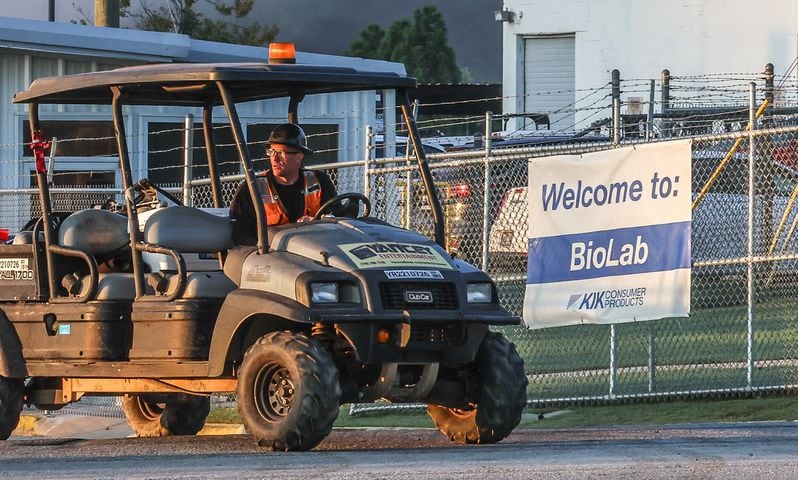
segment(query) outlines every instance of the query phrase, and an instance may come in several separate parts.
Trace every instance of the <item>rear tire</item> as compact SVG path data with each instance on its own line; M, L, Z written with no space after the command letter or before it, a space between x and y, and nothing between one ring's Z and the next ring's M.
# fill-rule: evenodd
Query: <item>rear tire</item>
M146 395L124 395L122 405L125 415L130 426L139 437L150 437L180 435L195 435L204 427L205 421L210 411L210 397L181 394L170 394L165 397L158 398Z
M430 404L427 410L437 429L453 441L466 444L483 444L496 443L507 437L520 422L522 413L526 403L526 389L528 382L525 372L523 361L512 343L499 333L487 332L477 353L473 366L480 384L474 408L465 410Z
M322 348L316 341L301 333L282 331L264 335L249 348L245 354L238 374L237 393L238 409L247 431L255 437L258 444L277 451L295 450L299 451L313 449L331 432L333 423L337 417L341 393L338 371L335 366L331 354Z
M23 407L24 384L22 379L12 379L0 376L0 440L6 440L17 426L19 421L21 411Z

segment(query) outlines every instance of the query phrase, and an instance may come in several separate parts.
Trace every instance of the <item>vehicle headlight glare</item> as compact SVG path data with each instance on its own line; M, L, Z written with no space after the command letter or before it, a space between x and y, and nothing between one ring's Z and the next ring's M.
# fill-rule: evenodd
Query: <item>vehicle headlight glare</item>
M470 303L490 303L492 300L492 285L489 283L472 283L467 285L467 301Z
M337 283L311 283L310 287L311 293L311 301L314 303L339 303L339 291Z

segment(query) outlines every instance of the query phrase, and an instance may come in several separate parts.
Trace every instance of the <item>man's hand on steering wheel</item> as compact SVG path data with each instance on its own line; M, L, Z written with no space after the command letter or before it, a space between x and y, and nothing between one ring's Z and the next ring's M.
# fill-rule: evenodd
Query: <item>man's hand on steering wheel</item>
M369 198L359 193L352 192L348 193L340 194L330 199L321 206L312 219L317 220L326 214L337 216L347 211L351 206L353 202L362 202L364 206L364 211L361 217L366 217L370 214L371 204Z

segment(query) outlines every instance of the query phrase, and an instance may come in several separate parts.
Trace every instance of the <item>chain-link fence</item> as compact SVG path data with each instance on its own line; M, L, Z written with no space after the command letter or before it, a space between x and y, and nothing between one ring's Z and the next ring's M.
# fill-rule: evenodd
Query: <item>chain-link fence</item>
M794 88L777 90L784 115L765 114L749 135L745 130L753 105L760 105L769 95L767 88L753 101L738 90L762 74L719 77L670 77L668 94L655 101L653 80L624 80L623 92L651 99L638 107L651 109L652 114L629 114L629 110L616 122L599 119L613 107L608 103L595 106L595 128L582 131L519 134L517 143L507 140L493 144L490 128L498 119L486 118L482 148L429 155L431 169L445 213L446 248L454 255L487 270L497 283L501 303L514 314L521 314L526 281L527 243L527 160L532 157L604 150L632 142L692 136L694 210L692 228L692 316L618 325L586 325L529 331L523 327L503 329L525 359L529 383L528 397L531 404L545 405L691 396L729 396L760 391L784 391L798 385L798 352L795 346L798 330L791 314L797 307L798 263L795 235L798 219L794 206L798 190L798 126L793 126ZM372 201L372 216L432 236L432 213L414 163L404 157L321 165L316 167L329 172L339 192L366 191ZM0 190L0 226L15 231L40 214L37 189ZM67 212L105 203L110 198L121 203L120 188L53 188L53 210ZM191 194L194 207L214 206L209 180L193 180ZM243 175L225 176L221 186L222 205L229 205ZM428 129L442 128L446 119L422 125ZM167 188L179 199L184 195L180 187ZM483 117L467 118L470 125Z
M798 191L798 126L781 128L698 137L693 140L693 193L697 201L699 192L707 191L694 208L692 247L693 256L692 317L611 326L587 325L529 331L522 327L504 329L524 357L530 382L528 399L534 405L605 401L636 398L710 395L725 396L765 390L787 390L797 383L798 352L795 347L798 330L791 316L798 305L798 257L795 236L798 219L794 204ZM578 153L613 148L606 140L541 147L493 149L430 156L430 164L446 216L446 246L455 255L486 269L496 281L502 304L515 315L521 312L526 280L527 158L562 153ZM369 191L375 217L432 235L431 213L415 165L402 158L321 166L331 174L339 191ZM0 191L4 225L20 225L39 214L37 192L33 190ZM118 189L61 189L54 191L56 210L74 210L120 198ZM195 206L212 206L208 180L194 181L192 198ZM228 205L242 176L231 176L222 181L222 202ZM753 159L753 208L749 211L749 159ZM179 188L169 188L178 198L183 194ZM752 252L748 254L749 230Z
M798 218L794 206L798 188L795 166L798 161L798 126L756 131L750 136L744 132L693 138L693 190L695 198L692 240L693 263L691 316L641 323L613 325L586 325L530 331L522 327L504 329L524 357L530 381L529 400L535 405L645 398L712 395L725 396L756 391L792 389L798 364L794 339L798 331L790 313L795 310L798 275L795 234ZM520 316L526 280L527 158L560 153L574 154L614 147L606 142L583 142L552 147L497 149L433 158L430 165L447 215L446 239L449 250L466 260L487 269L495 279L503 306ZM401 159L382 160L371 172L375 211L395 212L390 221L424 232L431 232L432 221L413 167ZM749 178L753 178L753 195L749 197ZM749 177L748 162L753 161L753 177Z

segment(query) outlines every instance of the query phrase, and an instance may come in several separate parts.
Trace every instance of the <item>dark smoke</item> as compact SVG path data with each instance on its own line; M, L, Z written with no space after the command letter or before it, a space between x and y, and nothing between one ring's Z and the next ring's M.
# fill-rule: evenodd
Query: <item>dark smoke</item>
M375 23L386 29L395 21L401 18L411 18L414 10L430 4L435 5L445 18L450 45L454 48L459 66L468 68L477 83L501 83L501 24L494 21L493 10L501 10L502 0L291 0L287 1L259 0L250 17L264 24L276 23L280 28L278 40L296 43L298 50L339 55L356 39L360 31L370 24Z

